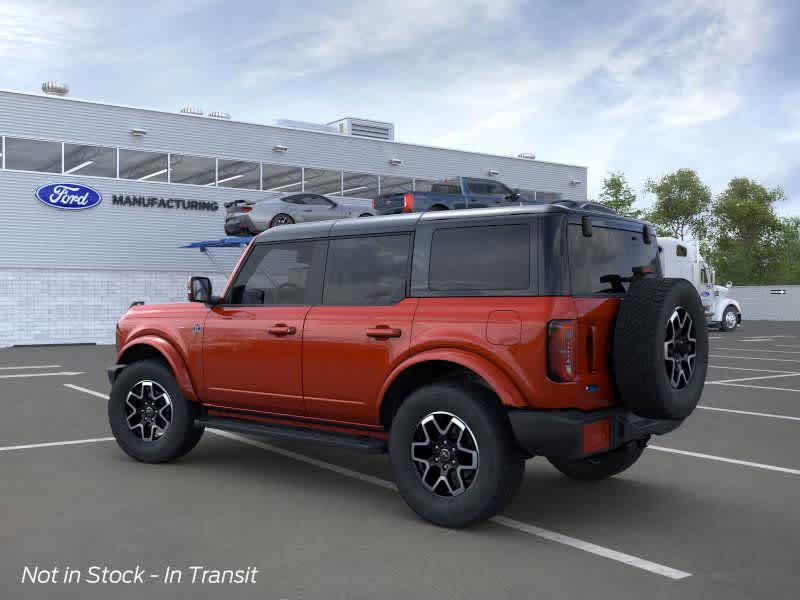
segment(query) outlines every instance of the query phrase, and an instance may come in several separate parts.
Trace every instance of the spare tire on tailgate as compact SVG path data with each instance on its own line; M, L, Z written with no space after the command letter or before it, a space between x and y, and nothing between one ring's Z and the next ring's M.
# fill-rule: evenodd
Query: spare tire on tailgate
M613 347L613 363L616 382L624 406L637 415L650 418L684 419L696 408L704 385L708 361L708 336L703 308L697 291L688 280L647 276L635 276L621 304L615 325Z

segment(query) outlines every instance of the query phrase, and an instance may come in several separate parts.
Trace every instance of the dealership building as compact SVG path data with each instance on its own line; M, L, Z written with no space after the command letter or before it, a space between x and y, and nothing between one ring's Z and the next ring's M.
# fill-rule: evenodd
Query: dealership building
M270 191L301 191L368 199L382 193L429 189L431 181L458 175L498 179L529 198L579 200L587 199L587 168L537 160L531 155L508 157L396 142L393 124L349 117L326 125L280 120L267 125L238 121L226 114L187 107L174 113L67 98L65 85L47 83L42 94L0 91L0 198L3 210L0 220L0 345L60 343L113 343L115 322L134 300L149 303L184 300L186 280L190 274L207 274L218 287L240 250L221 250L215 267L202 252L180 247L195 241L223 238L224 203L240 199L258 199ZM75 195L74 203L57 207L59 195Z

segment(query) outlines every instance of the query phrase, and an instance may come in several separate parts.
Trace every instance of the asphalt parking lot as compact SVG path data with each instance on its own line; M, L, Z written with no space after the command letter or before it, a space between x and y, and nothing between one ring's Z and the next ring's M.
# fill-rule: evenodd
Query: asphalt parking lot
M0 478L0 598L97 598L160 597L289 599L382 598L797 598L800 591L800 323L749 322L732 334L712 332L709 376L700 407L680 430L652 441L642 459L627 472L603 483L586 484L567 480L541 459L529 460L521 494L500 518L466 531L441 530L418 519L394 491L386 457L208 432L193 453L173 464L153 466L132 462L109 437L104 396L108 390L104 367L113 361L113 347L83 346L0 349ZM191 583L192 568L258 570L254 583L222 584ZM143 583L95 585L86 581L90 566L146 570ZM25 567L47 569L80 570L82 583L21 583ZM164 578L178 570L183 581L165 584Z

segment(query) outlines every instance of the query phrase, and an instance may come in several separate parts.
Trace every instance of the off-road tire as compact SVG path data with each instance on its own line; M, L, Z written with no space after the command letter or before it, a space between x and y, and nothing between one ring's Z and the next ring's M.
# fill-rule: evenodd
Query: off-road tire
M564 475L573 479L581 481L597 481L609 478L626 470L638 460L644 451L644 446L633 441L612 451L580 459L547 458L549 462Z
M708 335L703 307L697 292L690 282L683 279L651 277L634 278L622 301L614 328L613 349L613 362L614 376L622 402L627 409L642 417L665 419L684 419L695 409L703 389L708 363ZM672 363L668 361L665 340L669 330L671 316L678 308L691 317L694 327L694 359L691 364L691 376L682 388L676 388L670 381L669 369Z
M727 322L727 316L730 312L736 315L736 309L730 305L725 308L723 312L722 319L720 325L720 331L725 332L730 332L735 330L738 324L738 319L734 322L733 326L728 327Z
M524 469L524 457L515 444L507 415L490 392L478 386L471 386L460 383L434 383L420 388L411 394L401 405L391 424L389 444L390 460L400 495L419 516L437 525L454 528L466 527L487 519L503 510L516 494L520 486ZM411 456L411 445L420 422L434 412L450 413L466 425L475 439L478 452L478 468L471 483L460 495L446 496L438 495L426 487Z
M170 369L160 361L152 360L146 360L133 363L120 372L112 387L108 404L108 416L111 430L119 445L128 455L139 461L147 463L160 463L172 461L186 454L197 445L204 431L203 427L195 427L194 422L199 415L199 405L184 398ZM146 441L137 436L129 427L126 415L126 398L133 387L140 381L154 381L168 393L172 403L171 423L160 438L151 441Z

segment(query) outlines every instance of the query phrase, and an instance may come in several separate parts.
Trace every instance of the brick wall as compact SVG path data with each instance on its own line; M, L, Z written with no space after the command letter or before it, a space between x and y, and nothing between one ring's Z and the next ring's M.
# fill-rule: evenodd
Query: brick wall
M186 282L191 275L206 275L212 279L215 291L221 291L227 278L219 273L156 271L73 270L68 269L0 269L0 347L18 344L96 343L111 344L115 342L115 323L132 302L140 300L149 303L186 301Z

